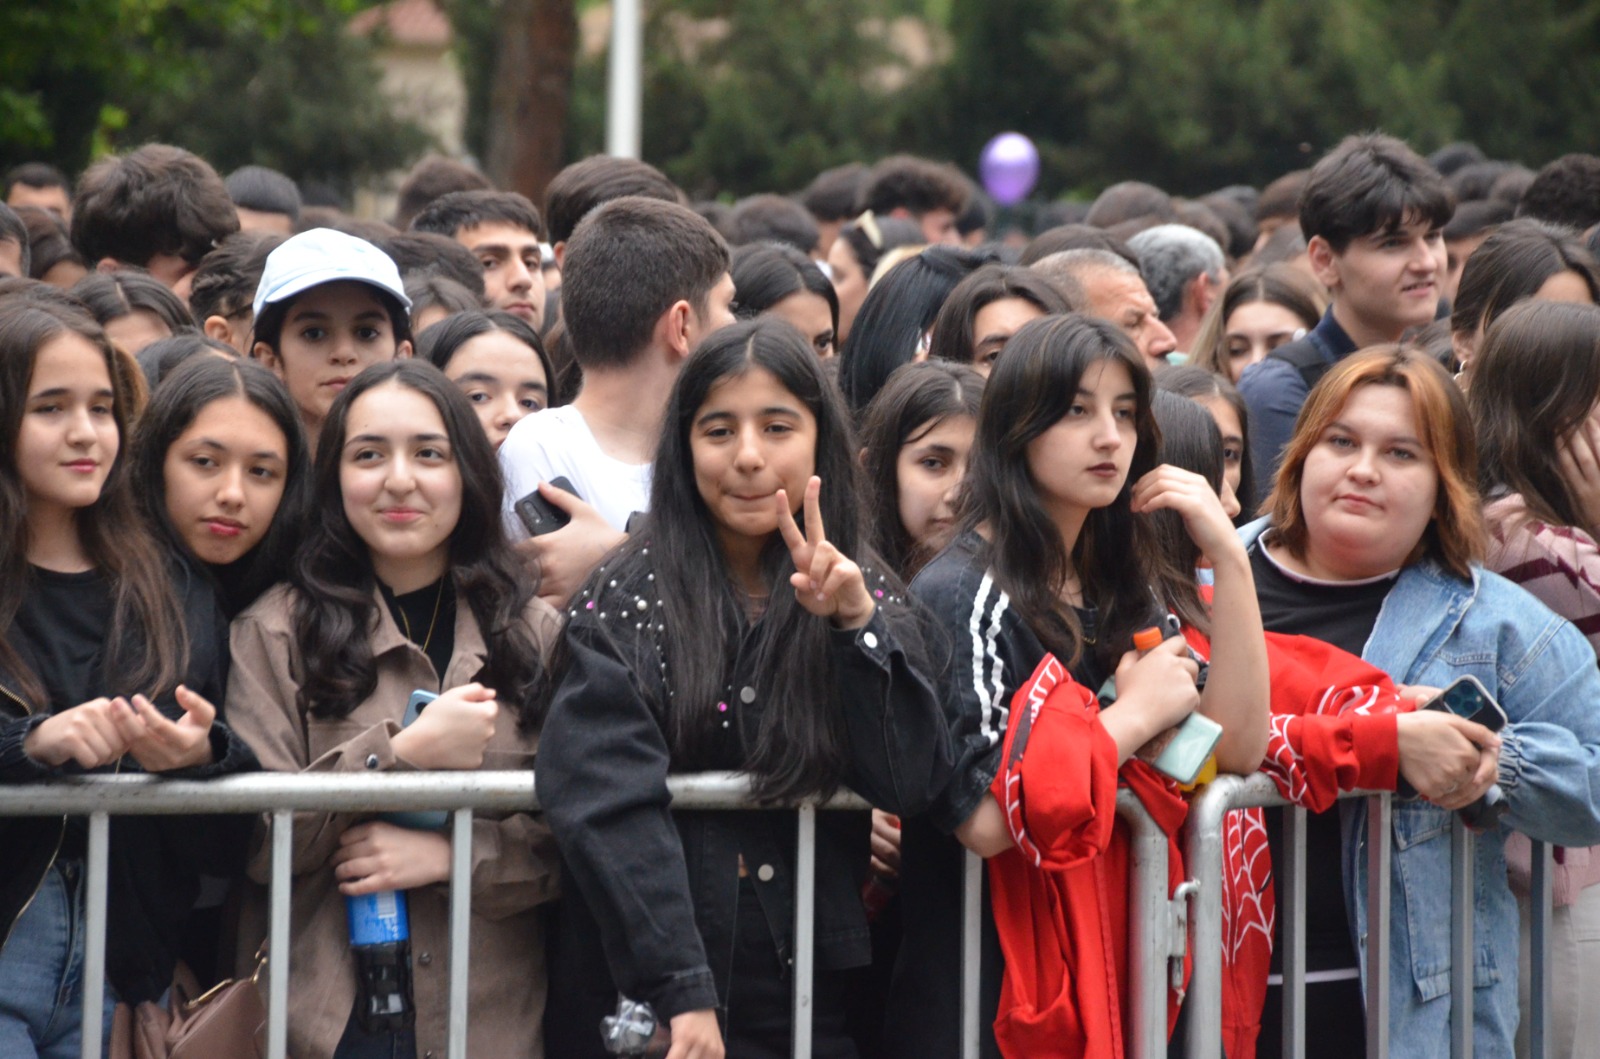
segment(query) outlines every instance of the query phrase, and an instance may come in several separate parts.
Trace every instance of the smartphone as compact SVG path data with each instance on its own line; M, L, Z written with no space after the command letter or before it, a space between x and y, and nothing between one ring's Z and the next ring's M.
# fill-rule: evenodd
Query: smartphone
M443 831L449 824L449 813L445 811L397 811L380 814L380 819L397 826L418 830ZM438 698L438 693L418 688L411 693L402 721L402 727L407 727L416 721L427 704Z
M531 536L538 536L558 530L570 522L571 516L544 498L537 488L515 502L514 509ZM549 484L577 496L569 480L564 477L558 477L550 480Z
M1492 731L1498 732L1507 724L1507 718L1503 710L1476 678L1466 675L1455 680L1436 696L1424 704L1422 708L1446 711L1479 724Z
M1475 677L1467 675L1455 680L1436 696L1424 704L1422 708L1446 711L1482 725L1491 731L1500 731L1508 720L1502 708ZM1503 791L1496 783L1477 801L1457 811L1471 828L1482 831L1493 825L1506 809Z

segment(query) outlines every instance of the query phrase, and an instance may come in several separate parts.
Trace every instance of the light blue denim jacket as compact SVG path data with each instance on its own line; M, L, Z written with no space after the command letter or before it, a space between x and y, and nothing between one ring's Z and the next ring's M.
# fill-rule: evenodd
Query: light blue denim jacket
M1477 843L1474 994L1475 1054L1480 1059L1510 1058L1518 1019L1518 910L1507 881L1503 841L1511 829L1560 845L1587 846L1600 842L1600 672L1586 638L1522 588L1475 566L1470 583L1426 559L1404 569L1386 598L1362 657L1404 684L1443 687L1464 674L1476 677L1504 709L1510 724L1503 730L1498 777L1508 811ZM1420 800L1394 804L1391 898L1390 1056L1394 1059L1445 1059L1449 1056L1450 978L1450 813ZM1343 873L1347 906L1366 974L1366 801L1342 801ZM1248 548L1268 525L1262 518L1239 531Z

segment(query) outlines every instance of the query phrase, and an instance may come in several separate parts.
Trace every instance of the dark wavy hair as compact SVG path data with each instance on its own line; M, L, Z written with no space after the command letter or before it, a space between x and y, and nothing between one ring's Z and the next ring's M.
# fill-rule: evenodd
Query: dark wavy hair
M903 366L896 371L865 411L860 436L865 485L863 501L870 520L872 545L889 566L908 581L938 550L921 544L909 535L899 515L898 457L902 448L917 441L947 417L964 415L976 420L984 388L985 378L969 365L942 360L929 360Z
M227 614L238 614L272 585L286 576L295 547L304 529L311 493L309 444L298 411L282 382L264 367L236 358L200 355L184 361L168 373L155 388L135 435L131 457L131 479L147 523L181 555L189 552L170 520L166 502L165 464L169 449L210 403L230 397L241 397L266 415L285 436L286 465L285 489L268 531L253 549L231 564L206 566L222 594Z
M113 615L104 668L128 694L138 690L153 697L176 686L189 662L184 617L164 552L138 516L130 479L128 445L132 398L114 350L100 326L89 315L16 300L0 310L0 665L20 686L20 690L39 710L47 706L38 678L5 637L34 581L27 559L27 494L17 467L17 443L38 353L48 344L68 334L89 342L102 356L111 382L113 418L122 444L96 501L77 512L76 526L86 554L112 585Z
M1087 645L1109 670L1130 646L1133 633L1148 623L1159 553L1151 521L1133 516L1129 503L1133 483L1156 466L1161 434L1152 413L1152 376L1130 339L1111 322L1077 313L1039 318L1016 331L987 382L968 472L963 522L965 528L988 527L986 560L1000 587L1009 595L1023 621L1047 649L1071 666ZM1121 363L1132 380L1136 402L1136 446L1127 480L1113 503L1090 513L1070 553L1039 497L1029 465L1028 445L1065 416L1077 398L1078 385L1088 368L1102 362ZM1098 610L1098 631L1093 644L1087 644L1075 612L1060 598L1069 570L1078 575L1085 604Z
M857 481L859 474L849 416L804 337L785 321L763 317L719 329L686 361L669 399L654 467L649 516L644 527L592 576L586 588L604 612L611 593L621 592L623 607L645 589L658 601L655 641L672 692L664 722L675 771L694 771L714 765L723 717L717 710L744 625L742 596L728 569L716 526L697 488L690 440L695 416L715 385L757 369L769 372L813 415L817 425L814 467L822 482L820 505L829 541L860 564L872 584L888 586L879 604L904 591L867 548ZM740 730L747 771L759 799L776 802L835 791L846 779L846 723L832 672L831 625L802 609L788 580L795 568L780 534L774 531L760 555L761 571L770 593L764 615L755 626L756 693L766 705L758 730ZM903 643L921 643L914 630L895 625ZM886 608L891 623L910 612ZM745 712L732 711L742 725Z
M314 464L313 516L289 580L295 592L293 618L305 675L298 694L299 708L322 718L343 718L372 693L378 680L369 638L379 619L374 571L368 546L355 532L345 513L339 473L350 406L363 395L385 384L400 386L426 396L439 410L462 481L461 513L449 540L449 572L457 599L469 605L484 635L487 661L477 678L496 689L502 701L512 707L524 732L536 726L548 704L549 674L524 614L535 590L508 543L501 523L502 481L496 457L464 394L430 363L409 358L373 365L356 376L335 401L323 426Z

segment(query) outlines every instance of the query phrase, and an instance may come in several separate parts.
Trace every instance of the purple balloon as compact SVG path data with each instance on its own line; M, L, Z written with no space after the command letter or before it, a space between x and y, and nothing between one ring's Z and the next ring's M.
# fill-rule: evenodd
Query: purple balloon
M1039 175L1040 161L1037 149L1027 136L1014 132L1006 132L996 136L987 143L980 157L979 170L984 188L998 205L1013 206L1022 201L1034 187Z

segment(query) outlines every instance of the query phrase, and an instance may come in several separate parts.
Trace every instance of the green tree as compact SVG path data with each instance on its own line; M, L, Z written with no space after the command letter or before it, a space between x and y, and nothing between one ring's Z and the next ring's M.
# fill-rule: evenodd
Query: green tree
M345 30L352 5L344 0L293 0L292 16L277 24L257 19L240 19L222 27L193 31L190 53L206 57L180 84L166 86L128 105L129 122L116 141L127 144L158 140L180 144L210 160L222 173L249 162L277 168L297 180L323 182L347 194L357 184L410 164L430 145L430 136L413 122L397 117L380 88L374 38L354 36Z
M380 91L370 43L342 32L349 16L371 0L25 0L0 4L0 160L35 158L54 162L70 172L80 170L96 153L159 138L201 153L223 171L248 162L271 165L297 177L321 178L342 186L405 163L427 146L423 132L393 117Z

